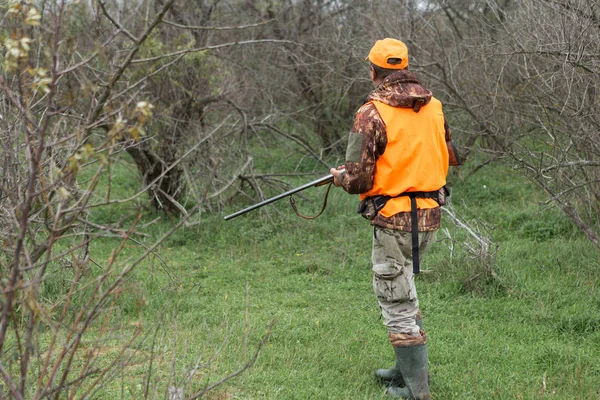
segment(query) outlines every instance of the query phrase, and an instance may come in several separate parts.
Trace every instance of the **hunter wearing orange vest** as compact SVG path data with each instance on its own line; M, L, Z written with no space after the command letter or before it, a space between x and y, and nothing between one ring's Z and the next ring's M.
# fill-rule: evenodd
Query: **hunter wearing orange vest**
M408 71L408 51L404 43L395 39L386 38L375 43L366 59L370 61L370 77L375 87L356 114L347 149L344 170L331 169L335 185L352 194L360 194L359 212L374 225L372 256L373 285L396 357L395 367L375 371L377 378L388 387L388 393L394 397L423 400L431 399L428 374L427 336L423 329L413 274L419 273L419 258L435 240L441 221L440 205L444 205L447 192L445 185L449 165L457 165L458 161L451 143L451 135L442 111L442 105L429 90L423 87L413 73Z

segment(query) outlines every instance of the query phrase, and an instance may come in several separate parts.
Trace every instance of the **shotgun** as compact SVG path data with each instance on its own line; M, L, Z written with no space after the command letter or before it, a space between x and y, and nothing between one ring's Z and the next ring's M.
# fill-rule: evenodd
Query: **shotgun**
M296 213L303 218L308 219L313 219L319 216L324 210L326 206L328 194L334 179L334 175L330 174L328 175L286 192L273 197L224 217L225 220L229 220L241 215L259 208L289 196L292 207ZM307 217L300 214L297 210L292 195L294 194L312 187L318 187L326 184L330 184L326 193L322 210L314 217Z

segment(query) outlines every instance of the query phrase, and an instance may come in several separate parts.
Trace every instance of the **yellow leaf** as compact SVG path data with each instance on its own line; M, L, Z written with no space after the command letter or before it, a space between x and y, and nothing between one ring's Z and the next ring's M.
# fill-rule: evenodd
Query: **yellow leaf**
M57 189L57 193L60 200L65 200L69 198L70 196L70 194L68 190L64 187L59 187L61 188Z
M40 24L41 16L37 9L33 8L31 8L27 13L25 22L27 25L34 26L39 26Z

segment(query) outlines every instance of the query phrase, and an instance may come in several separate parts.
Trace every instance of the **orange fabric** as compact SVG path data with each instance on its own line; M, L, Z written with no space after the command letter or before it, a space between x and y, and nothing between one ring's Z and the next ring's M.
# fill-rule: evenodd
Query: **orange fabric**
M389 38L384 38L386 39L376 41L369 54L365 59L382 68L389 69L404 69L408 67L408 50L405 44L400 40ZM390 59L400 59L401 63L389 63Z
M375 165L375 175L372 189L360 195L361 200L369 196L380 195L394 196L404 192L427 191L436 191L445 185L449 162L448 152L445 139L444 118L442 111L442 103L433 97L428 104L422 107L418 113L411 108L405 108L393 107L378 101L372 101L386 126L387 144L383 155L378 158ZM400 212L410 211L410 199L405 196L390 199L380 213L385 217L389 217ZM438 207L438 203L432 199L425 199L417 198L417 208L422 209Z

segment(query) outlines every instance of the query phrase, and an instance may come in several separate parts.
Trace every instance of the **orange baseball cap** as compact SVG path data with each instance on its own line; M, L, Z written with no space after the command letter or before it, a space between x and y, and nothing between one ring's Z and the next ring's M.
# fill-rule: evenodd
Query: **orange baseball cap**
M371 49L368 56L365 59L382 68L389 69L403 69L408 67L408 50L405 44L399 40L391 38L385 38L385 39L377 41Z

